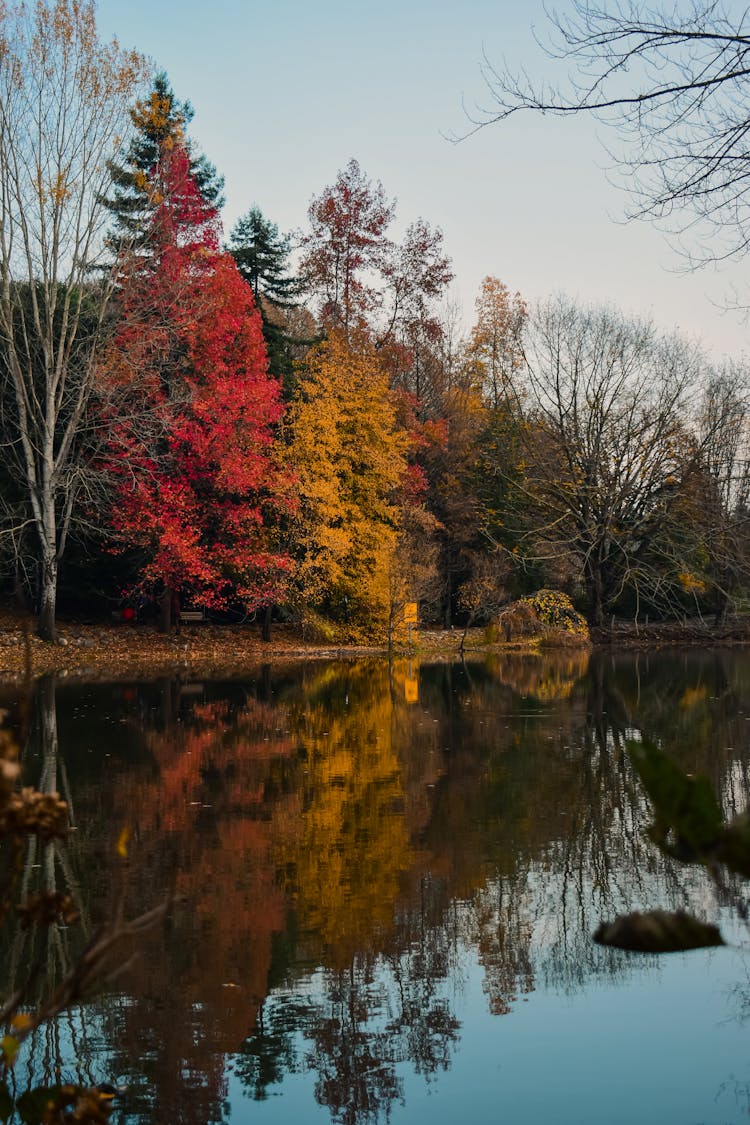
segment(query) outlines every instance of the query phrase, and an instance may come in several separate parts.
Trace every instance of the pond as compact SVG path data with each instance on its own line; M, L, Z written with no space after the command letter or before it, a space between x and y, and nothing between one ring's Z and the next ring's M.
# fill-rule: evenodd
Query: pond
M168 921L140 936L124 970L103 992L54 1022L24 1047L12 1075L15 1091L58 1080L114 1083L119 1089L112 1120L124 1123L383 1123L482 1121L728 1125L750 1113L750 936L741 920L745 887L666 860L647 838L648 806L627 757L626 740L649 737L667 749L686 770L707 775L729 815L744 810L750 790L750 654L737 652L679 654L518 656L462 665L372 661L264 666L243 680L83 684L64 677L44 679L36 690L34 734L23 759L27 783L60 790L70 803L75 830L66 849L27 857L23 885L52 884L71 893L81 913L80 926L52 930L40 950L27 932L8 936L3 953L5 993L37 954L44 960L48 984L61 976L76 950L122 894L130 917L175 894ZM720 920L729 947L656 957L602 948L590 939L600 922L624 911L659 906Z

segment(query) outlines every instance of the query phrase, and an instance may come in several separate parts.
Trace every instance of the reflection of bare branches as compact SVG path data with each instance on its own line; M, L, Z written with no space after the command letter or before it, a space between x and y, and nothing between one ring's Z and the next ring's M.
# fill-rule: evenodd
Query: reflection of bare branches
M63 913L81 923L85 935L89 937L90 927L79 881L66 848L55 839L43 842L35 835L28 840L20 884L21 902L26 903L40 897L33 889L41 883L41 896L53 908L44 925L24 925L18 928L13 941L9 963L8 984L16 992L21 991L25 1003L36 1005L41 1002L41 995L31 996L34 983L48 987L51 982L64 980L71 971L74 955L70 947L69 932L65 924L58 924ZM57 798L58 774L67 781L63 760L59 751L56 698L56 676L44 676L38 683L35 694L42 763L38 791L52 798ZM66 821L71 819L71 804L67 802ZM23 972L24 983L18 983ZM61 877L58 887L58 871Z
M58 743L55 677L46 677L39 684L40 721L39 725L42 747L41 790L13 788L18 772L18 752L12 734L0 729L0 764L4 767L0 808L2 835L11 852L5 883L5 906L10 905L15 887L20 884L22 898L15 908L19 924L9 959L9 993L0 1007L0 1025L11 1022L13 1036L4 1041L11 1053L4 1052L6 1062L13 1059L20 1044L28 1039L44 1043L43 1066L46 1081L54 1071L50 1060L60 1060L60 1022L55 1018L66 1012L71 1042L82 1048L78 1029L86 1030L83 1013L73 1021L70 1010L94 991L108 985L129 966L135 941L165 916L170 899L128 921L124 914L124 887L116 896L111 912L77 956L70 949L68 926L79 918L80 887L68 857L59 844L69 833L69 810L55 789L61 766ZM58 890L58 871L62 873L63 890ZM78 1098L79 1092L71 1087L71 1097ZM93 1105L98 1103L96 1091L92 1091Z
M446 997L440 994L441 987L450 979L455 983L460 974L458 936L451 922L451 913L445 885L425 875L420 879L419 898L413 909L400 913L396 932L387 961L396 989L391 999L392 1018L387 1028L400 1059L411 1063L416 1072L429 1081L434 1074L449 1067L452 1049L458 1038L459 1024Z
M43 1001L30 1016L30 1020L15 1036L20 1043L35 1030L61 1012L111 983L131 965L132 957L125 956L129 943L154 926L165 917L168 906L167 901L129 921L124 920L122 897L115 906L113 917L100 927L59 985ZM0 1024L5 1023L11 1014L21 1006L44 968L44 958L42 953L30 968L24 985L11 995L0 1010Z
M485 971L484 989L489 999L490 1011L497 1016L508 1013L519 994L528 994L534 990L534 971L531 949L533 925L528 894L518 894L519 887L501 876L479 896L475 909L479 933L478 944L480 959Z
M306 1060L318 1073L315 1089L316 1100L329 1108L333 1119L343 1125L363 1125L368 1122L374 1124L389 1116L392 1103L402 1097L402 1084L396 1075L389 1037L383 1028L369 1023L368 1017L374 1005L372 991L367 988L367 974L354 961L348 972L326 974L328 1016L319 1011L312 1031L314 1045Z

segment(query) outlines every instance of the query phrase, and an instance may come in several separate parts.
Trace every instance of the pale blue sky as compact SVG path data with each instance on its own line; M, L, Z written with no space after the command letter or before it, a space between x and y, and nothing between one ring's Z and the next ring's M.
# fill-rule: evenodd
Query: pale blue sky
M99 31L147 54L167 73L177 96L192 102L196 114L190 132L225 177L227 202L223 216L226 230L254 201L284 231L305 226L308 203L352 157L397 200L401 226L419 216L441 227L456 275L454 290L470 323L481 278L492 273L530 299L562 290L584 300L610 301L631 313L652 315L660 326L701 337L713 356L736 355L748 349L749 329L734 315L720 311L728 291L748 281L743 267L684 275L662 234L647 224L620 223L626 200L605 178L606 156L591 121L519 118L452 146L442 135L466 127L460 101L487 101L480 69L483 48L498 63L504 55L537 71L548 66L531 36L531 26L546 27L541 2L502 0L382 0L376 5L343 0L184 0L175 7L152 0L98 0Z

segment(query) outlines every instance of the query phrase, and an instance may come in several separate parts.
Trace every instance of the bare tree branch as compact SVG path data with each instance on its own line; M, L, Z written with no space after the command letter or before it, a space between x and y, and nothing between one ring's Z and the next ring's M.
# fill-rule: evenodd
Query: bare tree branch
M733 11L718 0L694 0L687 6L648 5L636 0L619 0L611 5L574 0L570 15L548 10L550 38L539 44L549 58L569 67L567 77L557 84L533 81L526 71L493 64L486 55L482 70L490 97L489 104L469 113L471 132L521 113L569 115L588 114L616 130L623 147L614 156L615 165L633 200L629 216L662 220L675 235L690 231L699 244L691 253L692 265L740 257L750 243L750 108L750 10Z

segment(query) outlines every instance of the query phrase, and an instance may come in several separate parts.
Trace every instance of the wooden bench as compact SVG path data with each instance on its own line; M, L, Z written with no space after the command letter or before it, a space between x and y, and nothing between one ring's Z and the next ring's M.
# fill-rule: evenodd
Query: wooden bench
M193 610L180 610L180 622L183 624L197 624L206 622L206 617L205 610L201 609L197 609Z

